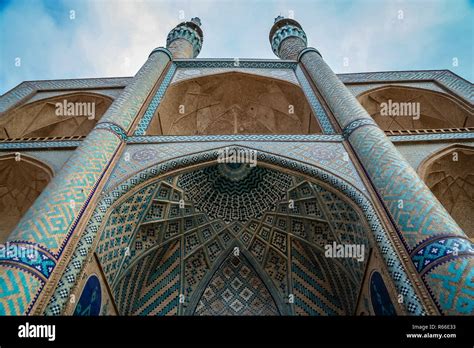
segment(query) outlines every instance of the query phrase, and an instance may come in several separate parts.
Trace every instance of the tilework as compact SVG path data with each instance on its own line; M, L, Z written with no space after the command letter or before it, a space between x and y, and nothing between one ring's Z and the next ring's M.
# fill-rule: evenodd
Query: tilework
M156 185L149 185L138 192L113 209L107 220L101 233L96 252L109 283L113 283L116 275L120 268L122 260L127 251L126 248L128 246L137 226L140 222L144 215L145 207L147 207L156 189Z
M35 141L27 142L0 142L0 151L5 150L13 150L34 149L38 149L61 148L75 148L81 145L82 141L78 140L71 141L43 141L33 142Z
M354 120L345 127L344 126L343 133L343 137L347 140L352 133L352 132L361 127L366 126L373 126L378 127L378 125L372 119L362 118L364 119L360 119Z
M473 282L474 272L474 258L461 257L453 261L439 264L423 276L423 279L427 285L432 296L435 300L442 313L448 315L474 315L474 286Z
M180 241L175 241L167 244L154 252L144 257L137 263L133 267L119 282L114 290L115 292L114 296L121 315L178 315L180 282Z
M319 101L309 83L300 67L298 66L295 71L295 73L306 96L306 97L312 108L314 113L315 114L322 129L325 134L334 134L335 132L326 112Z
M327 259L323 256L315 255L315 257L310 256L301 242L294 240L292 244L292 271L293 287L295 315L347 315L351 314L350 308L344 308L334 287L330 279L330 266Z
M116 125L128 132L131 125L134 121L136 117L152 89L166 68L170 58L165 52L160 51L151 55L146 62L127 86L118 99L116 99L103 116L98 124L108 122Z
M104 168L110 160L118 144L118 139L110 133L101 131L93 131L73 155L63 168L42 193L21 220L16 228L9 237L9 241L28 241L37 243L44 246L50 250L52 254L58 257L70 233L73 225L97 184ZM38 217L41 222L37 222Z
M401 239L408 251L413 251L415 247L424 241L435 236L465 237L464 233L435 198L413 169L403 158L381 130L376 127L359 127L352 131L348 139L394 221ZM356 120L371 118L318 54L310 52L301 57L302 62L321 93L325 98L338 121L343 129ZM472 85L458 78L458 83L451 85L451 89L457 89L458 94L466 92L465 87L472 92ZM401 76L405 73L374 73L376 77L386 80L390 80L390 76ZM432 72L406 73L411 78L419 78L428 77ZM439 307L441 313L456 312L456 308ZM466 289L467 285L460 280L457 286ZM436 302L441 293L432 293ZM366 79L370 79L373 74L367 73ZM448 262L454 264L459 257ZM439 73L444 75L446 71ZM409 313L411 308L407 306Z
M235 64L233 68L178 68L170 84L172 84L199 77L232 72L237 72L257 75L265 77L277 79L286 81L294 84L299 85L299 83L296 77L293 69L270 69L248 68L242 68L235 65L240 64L240 63L235 62Z
M54 257L50 255L48 251L43 249L37 245L32 243L9 243L9 246L16 249L14 253L8 251L8 248L0 257L0 261L3 263L7 263L22 267L35 275L39 278L46 280L50 275L56 264L56 261Z
M438 202L429 190L417 175L413 168L408 164L391 143L386 141L382 131L374 127L364 127L353 132L350 139L364 167L381 196L385 204L398 226L400 235L410 253L416 245L431 236L442 235L464 236L463 232L446 211ZM403 204L403 209L398 208L401 200Z
M405 305L409 314L423 314L424 310L403 267L372 206L365 196L345 182L319 168L314 167L268 153L258 153L258 160L266 163L280 166L312 177L328 184L345 195L362 209L366 217L370 227L398 291L406 295L407 300ZM216 221L210 225L210 230L205 227L197 230L199 238L210 241L204 246L199 248L191 247L190 254L184 261L184 295L187 300L194 292L213 266L210 262L216 262L223 253L223 249L231 246L229 239L232 235L242 228L237 225L224 229L225 225ZM83 234L85 238L93 236L97 231L109 206L124 194L130 193L136 185L168 171L186 167L216 159L219 152L215 150L192 155L151 166L125 181L107 194L99 204L91 219L90 223ZM63 276L46 312L51 315L60 313L66 299L59 296L60 292L67 294L71 291L73 285L68 283ZM258 253L254 256L258 263L266 261L264 255L260 256L252 241L252 233L248 239L244 237L251 231L255 231L257 226L252 219L241 233L242 243L247 243L250 253ZM277 239L267 235L265 231L261 231L258 237L253 240L263 242L265 237L275 250L284 250L285 243L279 234ZM75 270L70 265L81 261L81 255L74 255L69 266L70 273L64 275L71 278L80 272L80 268ZM160 217L160 209L154 209L152 216ZM163 180L172 186L175 179L169 180ZM317 213L316 208L308 207L309 211ZM342 285L345 280L339 277L337 281ZM324 227L319 226L317 231L324 231ZM273 217L264 216L265 221ZM273 267L264 265L265 270ZM342 298L347 298L351 294L347 294ZM84 242L84 248L89 248ZM190 229L189 234L195 233ZM215 247L219 250L216 255ZM213 237L217 233L219 238ZM192 237L188 242L192 244ZM179 219L185 219L184 215ZM276 223L282 223L275 219Z
M87 281L83 289L80 297L74 311L74 316L95 316L99 315L102 302L101 289L100 282L96 275L91 275Z
M127 178L131 177L135 173L163 161L202 151L229 146L247 146L255 150L269 153L273 153L288 157L326 169L355 185L356 187L365 192L366 188L356 170L342 144L338 143L304 142L235 142L231 143L217 142L187 143L174 143L146 145L138 145L128 146L122 155L122 157L110 177L104 190L108 191Z
M429 134L407 135L394 136L390 136L387 138L393 142L412 142L416 141L439 140L458 140L467 139L471 140L474 139L474 132L468 132L464 133L447 133Z
M178 181L178 186L184 190L188 199L192 201L195 208L206 213L211 219L220 218L227 223L234 221L244 223L253 218L260 218L265 211L272 210L275 202L283 199L291 183L291 176L271 169L259 167L248 167L249 171L241 180L230 180L221 174L220 167L229 167L226 163L183 174Z
M127 139L127 135L125 130L121 127L113 123L109 122L101 122L96 125L95 129L102 129L107 130L111 132L121 139L122 141L126 141Z
M128 129L156 81L161 74L169 60L168 55L162 52L153 54L139 71L134 79L107 111L100 121L97 127L86 138L63 168L42 193L21 220L10 236L8 241L24 241L38 243L58 260L69 239L110 162L115 154L122 139L117 138L116 134ZM60 296L63 303L69 291L63 291L58 294L53 295L50 302L54 303ZM46 310L56 314L60 308L57 304L53 304ZM108 130L100 129L106 123L113 133ZM75 277L69 277L68 281L71 286ZM72 265L77 269L81 266L80 262ZM72 272L70 267L65 273ZM59 286L65 285L63 281ZM90 244L91 240L85 240Z
M178 68L191 68L195 69L204 68L235 68L236 59L176 59L174 61ZM294 61L286 61L278 59L264 60L266 59L239 59L239 67L243 68L260 69L294 69L298 64Z
M238 134L232 135L217 135L195 136L133 136L128 138L128 143L132 144L149 143L178 142L206 142L229 141L287 141L291 142L296 141L309 141L340 142L344 140L342 135L324 135L320 134L300 135L278 135L270 134L264 135Z
M427 267L432 267L441 262L441 263L447 258L454 256L470 255L474 256L474 246L468 239L452 238L446 238L436 239L427 243L427 241L413 251L411 255L412 260L418 272L421 273L426 272Z
M147 129L161 101L167 89L176 70L176 65L172 64L169 68L164 78L152 99L149 104L136 129L134 135L141 136L145 135Z
M28 272L22 270L13 265L5 264L0 264L0 294L2 295L0 298L0 315L22 315L29 312L32 303L38 294L39 290L44 284L39 278Z
M374 310L374 314L380 316L384 315L391 316L397 315L389 294L382 277L379 272L376 271L371 274L370 281L370 295L372 307Z
M236 257L231 253L214 274L208 285L202 294L194 314L203 316L210 315L250 315L259 316L278 315L279 313L274 300L262 280L244 256Z

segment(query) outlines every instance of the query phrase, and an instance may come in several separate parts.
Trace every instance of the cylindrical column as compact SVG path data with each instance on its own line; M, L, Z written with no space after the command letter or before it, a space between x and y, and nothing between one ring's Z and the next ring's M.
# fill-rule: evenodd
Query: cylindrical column
M198 55L201 49L203 41L203 33L200 27L201 23L200 18L196 17L191 19L191 21L178 24L175 28L170 31L167 38L167 47L172 54L174 58L196 58Z
M157 48L153 52L131 82L109 108L106 113L48 186L43 191L19 223L8 239L12 252L0 258L0 315L21 315L30 313L43 288L55 271L56 265L68 250L68 243L74 235L81 232L75 229L80 223L85 211L101 183L112 161L119 155L131 127L137 116L142 105L165 70L172 57L171 53L165 48Z
M277 17L271 32L270 40L274 53L282 59L296 59L300 61L330 108L341 127L344 136L352 146L394 222L401 238L421 278L424 282L440 311L445 314L474 314L474 290L470 282L474 269L474 250L468 238L437 199L353 95L325 62L319 52L313 48L306 48L306 36L300 25L294 20Z

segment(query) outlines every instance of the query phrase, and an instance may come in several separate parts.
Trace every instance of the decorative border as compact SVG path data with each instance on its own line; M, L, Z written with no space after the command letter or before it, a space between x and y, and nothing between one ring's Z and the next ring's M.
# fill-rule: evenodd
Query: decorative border
M463 139L470 139L468 140L474 139L474 132L465 132L461 133L439 133L427 134L405 135L386 135L392 142L407 142L416 141L437 140L447 140L454 139L452 140Z
M56 148L54 149L61 148L77 148L82 144L83 140L77 140L75 141L41 141L33 142L35 141L27 142L10 142L0 143L0 151L4 150L25 149L45 149Z
M361 127L366 126L373 126L378 127L378 126L373 119L361 118L362 119L357 119L350 122L343 130L343 138L347 140L352 133L352 132Z
M295 70L298 64L296 61L289 60L273 59L270 60L266 59L244 59L236 58L234 59L177 59L173 60L177 68L240 68L278 69L290 69Z
M101 129L109 131L118 137L120 140L125 142L128 139L126 131L120 126L114 123L110 122L99 122L94 129Z
M135 187L170 171L181 169L197 164L216 160L219 154L218 150L211 150L166 161L148 168L136 174L108 193L99 201L85 230L79 243L83 246L80 250L76 250L65 271L45 311L46 315L59 315L62 311L86 260L91 250L94 238L110 208L116 201L126 194L130 194ZM409 314L426 316L426 312L401 262L388 234L385 230L370 200L366 198L364 194L350 184L318 167L302 163L296 160L284 158L280 156L259 151L256 159L265 163L277 165L284 169L295 171L322 181L350 198L362 211L374 235L375 240L385 261L387 268L398 291L408 299L404 303Z
M436 236L422 243L412 251L411 258L417 270L421 274L426 273L430 268L434 267L438 264L444 262L448 258L455 258L459 256L465 256L469 255L474 256L474 246L470 240L451 235L445 237Z
M192 136L134 136L128 137L127 143L132 144L158 143L181 142L190 142L229 141L260 141L264 142L273 141L284 141L291 142L295 141L312 142L316 141L325 142L341 142L345 139L340 135L323 135L319 134L303 135L275 135L271 134L267 135L256 135L237 134L233 135L214 135Z
M146 111L142 117L135 131L134 135L144 135L155 113L155 112L159 105L173 77L176 70L176 64L172 64L166 74L158 89L149 104Z
M13 242L8 241L8 246L14 246L17 250L16 255L9 252L7 247L6 253L0 257L0 261L3 263L8 263L20 267L22 267L31 273L45 281L48 279L56 265L56 260L52 255L54 254L46 248L38 244L25 241L18 242L12 241ZM28 250L32 250L37 253L36 257L28 257L26 254ZM18 256L18 252L22 252L22 255Z

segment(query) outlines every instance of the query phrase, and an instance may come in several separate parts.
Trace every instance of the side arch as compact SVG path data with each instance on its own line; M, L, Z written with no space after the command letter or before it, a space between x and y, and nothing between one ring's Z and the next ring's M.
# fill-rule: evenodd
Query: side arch
M19 106L10 110L0 118L0 138L6 139L46 137L59 137L82 136L87 135L110 106L113 100L112 98L100 94L87 92L76 92L68 94L55 96Z
M432 191L436 197L465 232L470 239L474 241L474 147L460 144L453 144L437 151L426 158L421 162L418 168L418 173Z
M54 174L53 170L46 164L32 157L19 153L12 153L0 156L0 243L4 243L22 217L51 180Z
M366 91L358 95L357 99L371 116L384 131L416 130L427 129L446 129L469 128L474 127L474 111L472 106L459 98L454 96L439 92L420 88L410 87L395 85L387 85ZM390 113L387 115L382 115L382 109ZM419 114L415 113L419 110Z

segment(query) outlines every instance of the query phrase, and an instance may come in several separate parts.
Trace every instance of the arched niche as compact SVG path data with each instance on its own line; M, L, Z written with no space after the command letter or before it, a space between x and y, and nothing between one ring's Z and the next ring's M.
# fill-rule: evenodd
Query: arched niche
M31 206L42 191L53 177L53 170L43 163L33 158L19 154L8 154L0 157L0 243L6 242L7 238L22 217Z
M427 129L442 129L474 127L474 116L472 106L456 98L446 94L429 90L400 86L383 86L363 93L357 97L360 103L384 131L416 130Z
M474 241L474 147L456 144L440 150L430 156L421 163L418 169L418 173L437 198L469 237Z
M11 110L0 118L0 139L13 138L56 137L86 136L92 129L109 107L113 100L102 95L92 93L78 92L40 100L35 102L20 106Z
M348 315L354 313L368 254L373 242L369 240L370 229L361 210L341 193L324 183L301 176L276 166L260 164L253 168L214 163L189 168L152 182L128 194L113 209L103 225L96 252L110 284L120 313L127 315L280 315ZM363 245L363 259L330 257L325 254L326 245L345 244ZM115 257L125 247L111 243L111 239L127 241L129 256ZM132 226L140 215L139 228L133 233ZM291 293L295 299L294 304L288 306L288 297Z
M221 134L304 134L321 133L321 130L301 88L294 84L277 79L237 72L230 72L201 77L176 83L169 87L154 116L147 132L148 135L198 135Z

